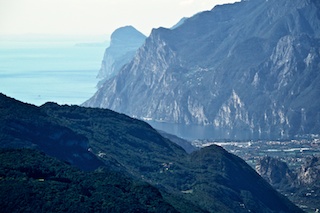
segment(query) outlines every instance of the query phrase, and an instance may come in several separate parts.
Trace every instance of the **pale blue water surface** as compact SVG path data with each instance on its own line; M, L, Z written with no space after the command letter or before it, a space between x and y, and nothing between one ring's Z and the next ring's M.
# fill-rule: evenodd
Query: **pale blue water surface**
M78 41L68 40L48 40L44 39L38 40L34 39L28 40L11 40L1 40L0 36L0 92L21 101L37 105L41 105L49 101L55 102L59 104L72 104L79 105L91 97L97 91L96 84L100 81L96 77L99 71L105 48L109 45L108 42L76 45ZM245 131L231 132L227 130L219 129L215 129L211 126L204 126L162 123L152 121L148 121L153 127L190 140L199 139L231 139L244 140L258 138L271 137L267 135L257 135L249 131Z
M21 101L37 105L41 105L49 101L55 102L61 104L81 104L89 98L95 93L98 80L96 77L101 64L104 51L107 45L79 45L74 41L42 41L23 41L7 40L5 41L0 41L0 92Z

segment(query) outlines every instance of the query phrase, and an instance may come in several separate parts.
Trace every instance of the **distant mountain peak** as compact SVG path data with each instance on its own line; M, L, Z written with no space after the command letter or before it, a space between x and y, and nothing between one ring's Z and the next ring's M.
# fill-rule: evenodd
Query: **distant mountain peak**
M122 67L122 66L131 61L137 49L144 43L146 36L137 30L132 26L125 26L117 29L112 33L111 38L110 45L105 51L98 77L102 79L102 82L111 77L117 74L117 73Z
M289 138L299 134L319 134L320 124L320 118L318 110L320 106L320 97L319 83L320 79L319 69L320 63L320 2L313 0L267 0L250 0L215 7L210 11L205 11L185 20L180 26L174 29L154 29L143 45L136 53L132 61L122 68L119 74L108 80L91 99L86 102L86 106L109 108L133 116L172 123L207 125L226 131L227 136L233 138L245 131L247 139L258 138ZM233 91L241 101L240 105L230 100L230 95Z
M145 39L146 36L140 32L135 28L132 26L125 26L117 29L111 34L111 45L113 45L112 42L116 42L119 41L131 44L129 43L136 40Z

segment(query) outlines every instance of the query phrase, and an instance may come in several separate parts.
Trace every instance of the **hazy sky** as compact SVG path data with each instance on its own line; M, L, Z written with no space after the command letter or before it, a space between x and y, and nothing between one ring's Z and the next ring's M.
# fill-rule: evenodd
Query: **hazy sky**
M127 25L132 25L148 36L152 28L156 28L160 26L167 27L171 27L183 17L189 17L200 11L209 10L213 8L216 4L222 4L230 2L235 2L235 0L0 0L0 34L24 34L28 33L41 34L86 34L90 35L105 34L111 34L116 28Z

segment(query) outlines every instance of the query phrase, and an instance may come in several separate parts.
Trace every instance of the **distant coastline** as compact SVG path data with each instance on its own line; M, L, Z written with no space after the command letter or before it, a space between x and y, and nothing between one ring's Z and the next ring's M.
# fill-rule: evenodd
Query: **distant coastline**
M50 36L46 38L42 36L3 36L2 34L0 44L0 92L8 95L24 102L40 105L48 101L56 102L60 104L80 104L93 95L96 90L97 81L96 76L100 67L104 51L108 43L103 40L94 40L89 37L85 40L78 37L73 40L68 36L55 38Z

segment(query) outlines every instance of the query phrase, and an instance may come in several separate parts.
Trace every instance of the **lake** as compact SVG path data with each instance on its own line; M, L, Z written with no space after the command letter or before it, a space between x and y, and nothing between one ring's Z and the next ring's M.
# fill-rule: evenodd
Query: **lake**
M21 101L37 105L39 106L49 101L60 104L79 105L91 97L97 90L96 86L99 80L96 77L99 71L105 48L110 44L106 43L80 43L84 41L64 40L49 40L43 39L37 40L34 39L30 40L12 40L6 41L0 40L0 92ZM261 138L261 135L254 135L250 132L240 131L236 133L217 129L211 126L202 126L164 123L160 122L146 121L153 127L189 140L200 139L232 139L241 140L257 138Z
M109 45L107 43L95 44L77 44L78 41L67 40L49 41L44 40L38 41L34 39L30 40L19 40L2 40L0 43L0 92L21 101L37 105L41 105L48 101L52 101L61 104L81 104L89 98L95 93L98 80L96 77L100 68L105 48Z
M244 129L238 130L239 129L230 130L221 128L217 128L211 125L204 126L202 125L190 125L171 123L151 121L150 120L145 121L150 124L153 128L164 131L171 134L175 135L188 140L205 139L219 141L229 140L236 141L246 141L255 140L266 139L275 138L273 139L281 138L277 135L271 135L267 133L262 133L258 134L249 130L242 130Z

